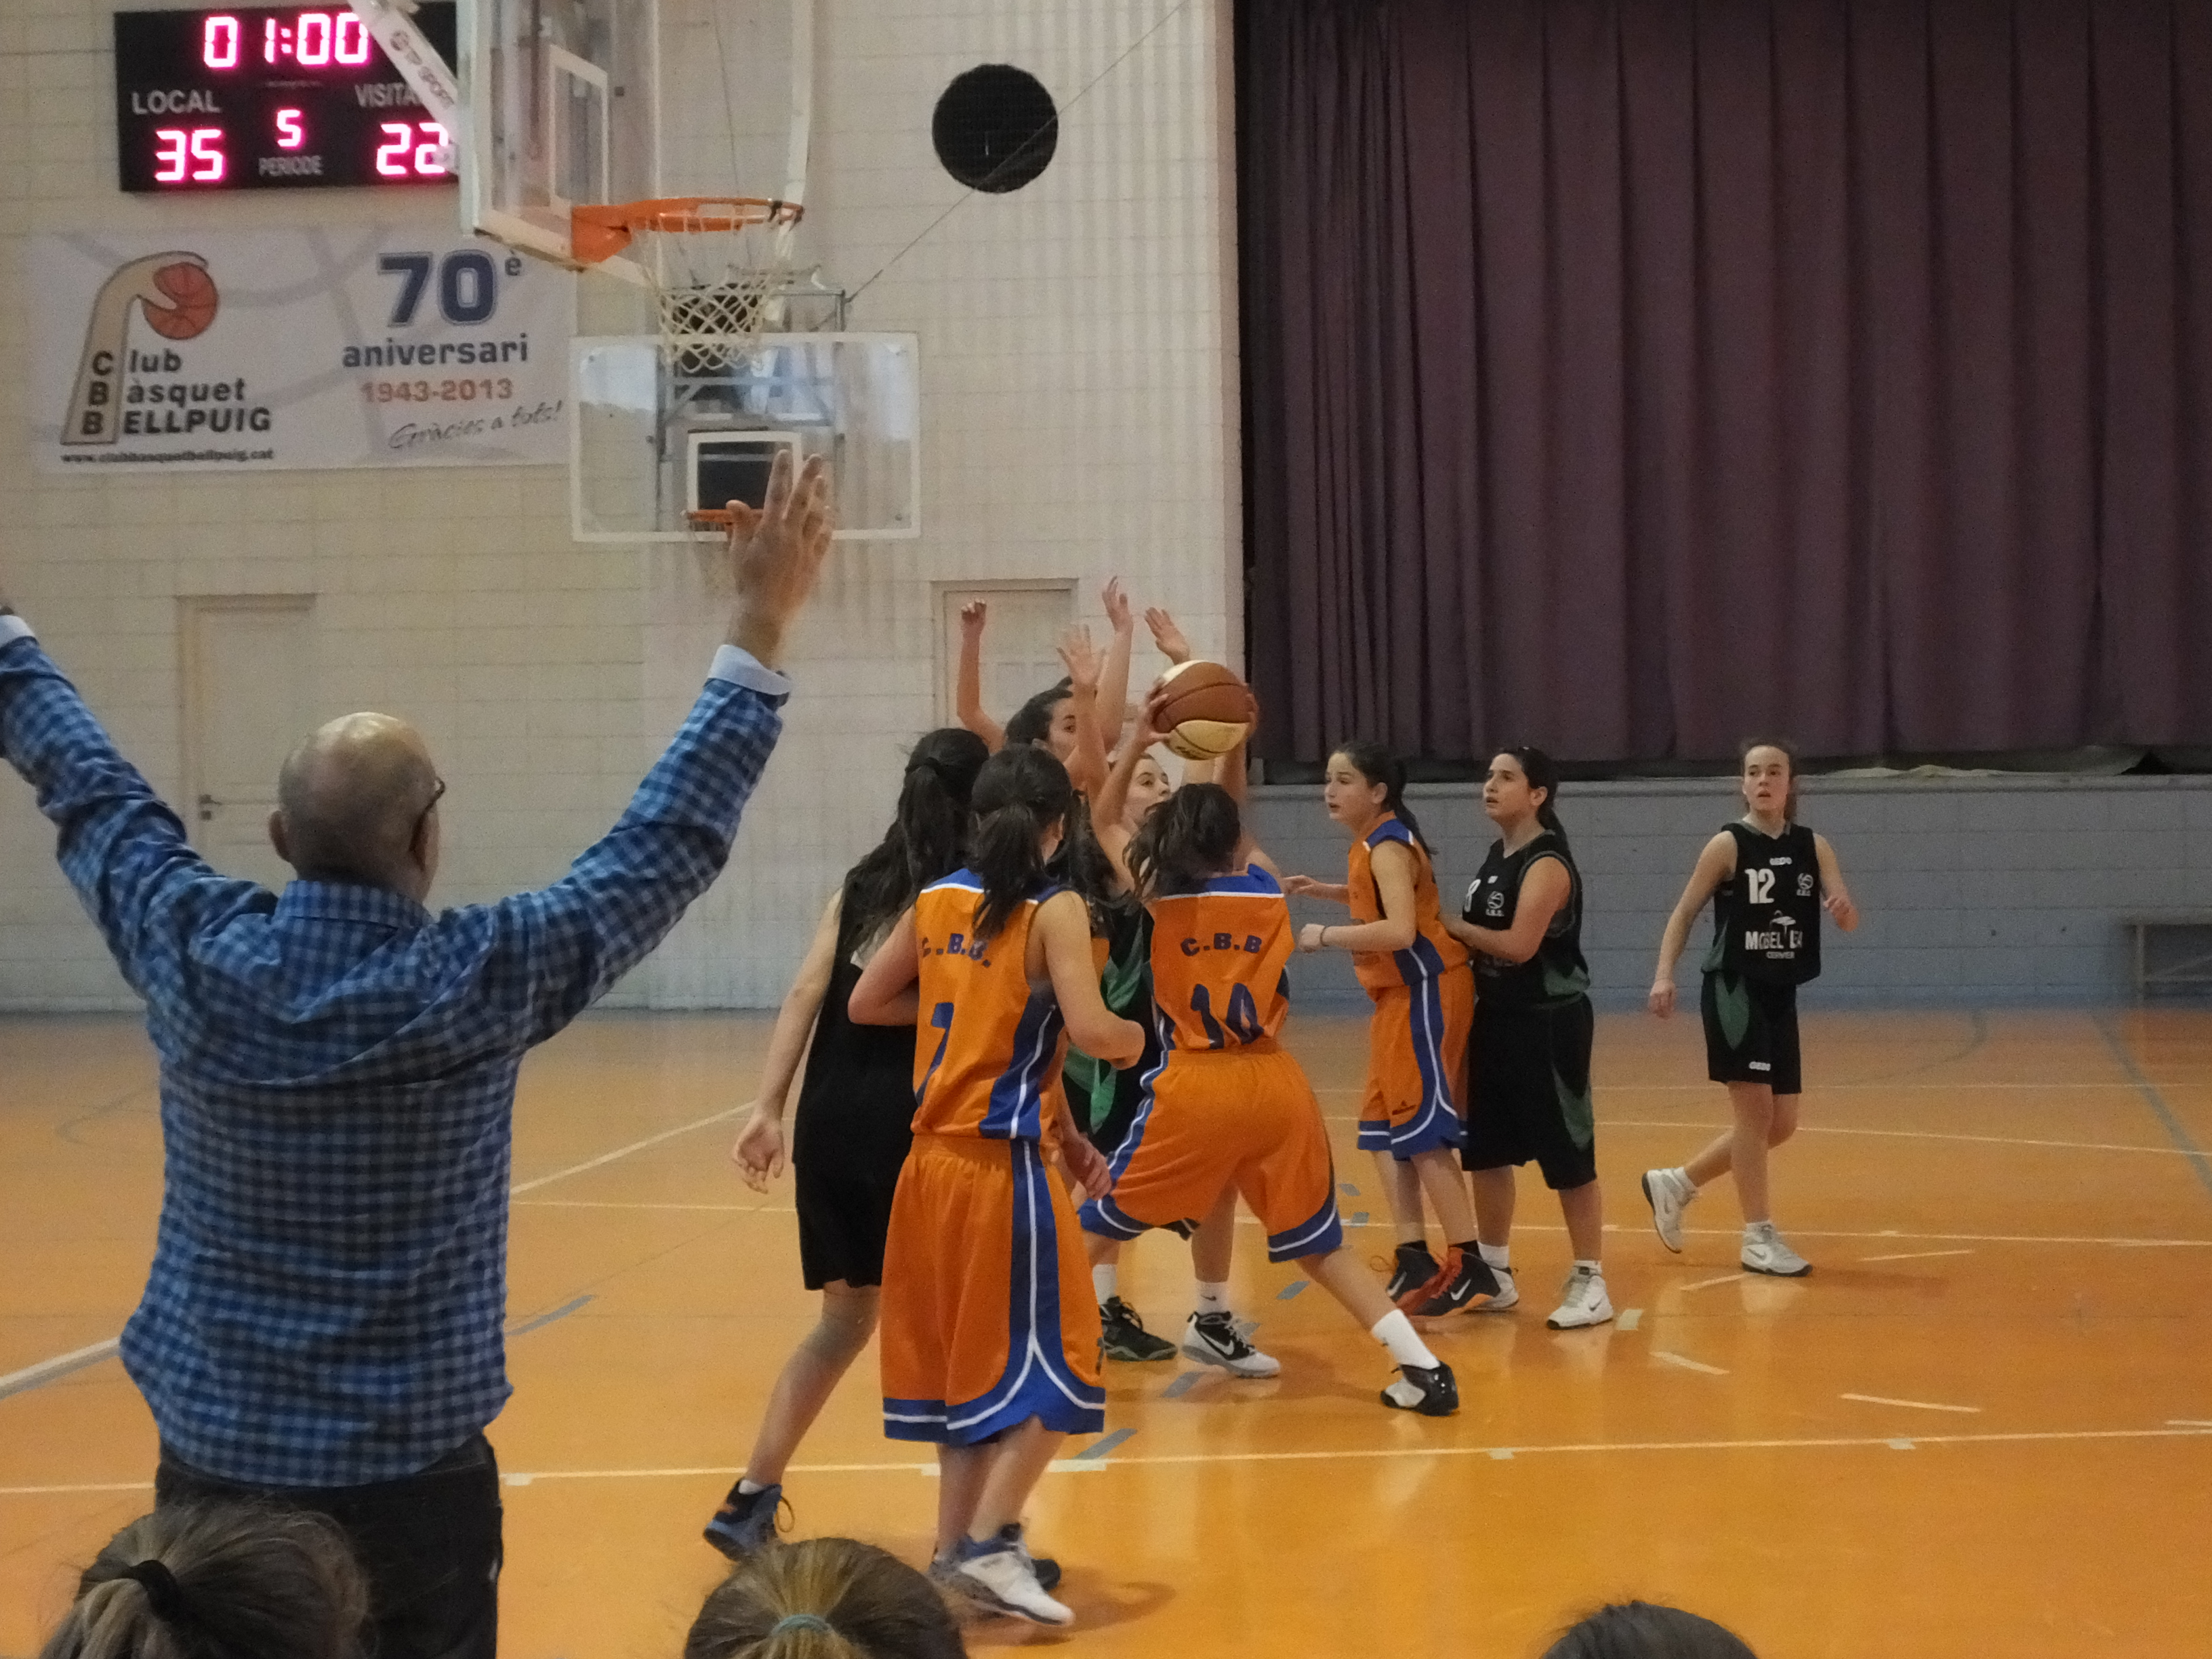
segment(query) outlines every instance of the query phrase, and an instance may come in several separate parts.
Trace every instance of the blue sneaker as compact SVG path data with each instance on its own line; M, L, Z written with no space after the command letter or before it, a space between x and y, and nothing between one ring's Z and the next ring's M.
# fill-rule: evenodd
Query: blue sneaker
M754 1493L742 1493L735 1484L702 1532L705 1540L732 1561L744 1561L775 1540L779 1531L779 1510L787 1510L780 1484L772 1484Z

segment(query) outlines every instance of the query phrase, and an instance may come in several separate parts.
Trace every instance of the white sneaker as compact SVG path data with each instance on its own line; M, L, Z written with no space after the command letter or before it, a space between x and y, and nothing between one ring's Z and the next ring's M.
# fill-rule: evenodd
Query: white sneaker
M1279 1362L1255 1348L1240 1334L1231 1315L1224 1312L1191 1315L1181 1346L1184 1356L1201 1363L1214 1365L1246 1378L1269 1378L1279 1374Z
M1780 1239L1771 1221L1748 1224L1744 1231L1740 1263L1747 1271L1778 1277L1801 1277L1809 1273L1812 1266Z
M1611 1321L1614 1316L1601 1272L1578 1265L1572 1270L1565 1285L1561 1305L1549 1316L1547 1323L1552 1329L1568 1329L1594 1326Z
M1486 1264L1498 1287L1494 1294L1474 1304L1469 1311L1475 1314L1502 1312L1516 1308L1520 1299L1516 1281L1511 1268Z
M1679 1169L1647 1170L1641 1178L1642 1189L1651 1208L1653 1225L1661 1241L1671 1252L1681 1252L1681 1226L1683 1212L1698 1195L1698 1189L1689 1182Z
M1033 1561L1020 1543L999 1538L983 1545L963 1540L956 1558L936 1565L931 1576L984 1609L1045 1625L1064 1626L1073 1623L1073 1610L1046 1593L1039 1583Z

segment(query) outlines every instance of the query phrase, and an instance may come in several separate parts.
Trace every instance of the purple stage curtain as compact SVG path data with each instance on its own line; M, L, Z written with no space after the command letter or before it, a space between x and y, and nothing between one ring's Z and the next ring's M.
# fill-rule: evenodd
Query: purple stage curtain
M1375 735L1411 755L1466 761L1523 740L1582 762L1718 758L1757 731L1830 757L2212 743L2212 0L1244 0L1237 15L1249 657L1270 759L1316 761L1343 735Z

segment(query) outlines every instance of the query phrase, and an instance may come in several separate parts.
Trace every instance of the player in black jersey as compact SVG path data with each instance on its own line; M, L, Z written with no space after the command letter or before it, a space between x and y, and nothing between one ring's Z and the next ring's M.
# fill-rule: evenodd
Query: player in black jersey
M1771 1218L1766 1155L1796 1129L1802 1089L1795 990L1820 972L1820 913L1824 908L1844 932L1856 928L1858 918L1830 843L1796 821L1797 797L1794 754L1784 744L1747 744L1742 755L1741 786L1747 812L1709 841L1663 933L1649 1006L1663 1019L1675 1006L1674 969L1697 915L1710 897L1714 904L1715 937L1705 963L1701 1001L1711 1077L1728 1085L1735 1123L1681 1167L1645 1171L1642 1183L1662 1243L1679 1252L1682 1211L1706 1182L1732 1171L1745 1224L1741 1261L1749 1272L1800 1277L1811 1269L1777 1234Z
M708 1542L738 1560L775 1541L785 1471L792 1455L875 1328L891 1201L912 1139L914 1029L864 1026L850 1021L847 1005L866 962L920 889L960 867L966 851L971 788L989 753L984 741L968 731L947 727L925 735L910 753L894 819L880 844L852 868L830 902L778 1015L755 1101L730 1155L748 1185L760 1192L786 1165L785 1111L795 1079L799 1086L790 1145L805 1284L823 1295L821 1319L787 1360L772 1392L744 1471L704 1530Z
M1547 1322L1553 1329L1594 1326L1613 1317L1601 1269L1602 1207L1595 1162L1590 1066L1594 1020L1587 990L1590 977L1579 945L1583 886L1554 805L1559 781L1557 765L1542 750L1525 746L1499 751L1490 763L1483 796L1485 811L1501 832L1467 895L1462 917L1443 925L1473 952L1477 1000L1469 1048L1468 1120L1462 1160L1472 1176L1480 1256L1499 1286L1479 1310L1502 1311L1516 1305L1520 1296L1509 1263L1517 1165L1534 1160L1560 1201L1575 1258L1560 1304ZM1441 1296L1419 1310L1431 1316L1455 1310Z

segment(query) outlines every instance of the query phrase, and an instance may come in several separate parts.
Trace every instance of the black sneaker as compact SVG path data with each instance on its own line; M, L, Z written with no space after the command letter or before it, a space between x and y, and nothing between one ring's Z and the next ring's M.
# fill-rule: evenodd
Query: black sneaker
M779 1510L789 1507L782 1501L782 1487L778 1484L765 1486L758 1493L744 1494L733 1484L722 1505L704 1528L704 1540L731 1560L743 1562L775 1540L779 1529Z
M1428 1369L1408 1365L1400 1367L1403 1382L1393 1384L1381 1391L1380 1399L1386 1407L1434 1417L1455 1415L1461 1407L1455 1378L1449 1365L1441 1362L1435 1368ZM1408 1384L1419 1397L1409 1401L1394 1397L1394 1392L1406 1389Z
M1475 1253L1455 1249L1448 1251L1447 1266L1454 1269L1446 1283L1413 1311L1420 1317L1434 1317L1463 1310L1479 1297L1493 1297L1499 1291L1498 1283L1492 1270Z
M1121 1361L1146 1362L1170 1359L1177 1354L1176 1344L1148 1334L1134 1310L1117 1295L1099 1307L1102 1325L1101 1353L1105 1358Z
M1440 1273L1442 1268L1425 1243L1401 1243L1395 1248L1395 1269L1386 1288L1385 1294L1395 1304L1411 1291L1425 1285Z

